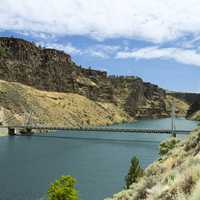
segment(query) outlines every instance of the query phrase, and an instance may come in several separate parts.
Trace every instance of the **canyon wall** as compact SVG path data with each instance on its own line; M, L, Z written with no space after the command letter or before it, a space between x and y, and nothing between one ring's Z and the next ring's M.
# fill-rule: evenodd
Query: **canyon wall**
M0 40L0 79L5 81L22 83L22 84L33 87L40 90L52 92L72 93L83 96L93 101L107 103L111 103L123 110L129 115L134 118L163 117L169 116L170 110L167 108L166 99L169 104L169 100L168 96L164 90L155 85L150 83L146 83L140 78L134 76L124 77L108 76L106 72L90 69L83 68L72 61L71 56L61 51L53 49L47 49L37 46L33 43L21 39L1 37ZM179 108L177 112L182 109L185 113L185 107L183 108ZM170 97L173 98L178 99L175 97Z

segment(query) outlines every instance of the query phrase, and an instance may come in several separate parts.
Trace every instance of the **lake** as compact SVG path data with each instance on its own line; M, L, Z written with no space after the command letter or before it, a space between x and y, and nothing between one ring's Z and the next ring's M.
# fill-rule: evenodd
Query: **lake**
M1 137L0 140L0 200L39 200L47 191L50 184L62 175L73 175L77 180L77 187L81 200L101 200L121 190L124 185L124 178L127 174L131 158L136 155L140 160L142 166L145 167L158 158L159 146L160 141L170 136L165 134L159 135L154 134L128 133L101 133L97 132L83 133L76 132L72 133L56 132L54 137L27 136ZM133 123L119 124L114 125L111 127L130 128L170 128L170 118L164 119L140 120ZM197 122L184 119L179 117L176 121L176 129L192 129L197 126Z

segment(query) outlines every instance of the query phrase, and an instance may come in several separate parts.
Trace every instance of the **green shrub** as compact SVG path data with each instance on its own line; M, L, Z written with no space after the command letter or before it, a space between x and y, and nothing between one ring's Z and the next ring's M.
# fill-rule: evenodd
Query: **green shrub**
M6 54L6 50L4 48L0 47L0 56L5 56Z
M52 184L48 190L48 200L76 200L80 199L78 197L77 191L74 187L76 181L73 177L69 176L62 176Z
M200 115L199 115L195 117L195 120L200 121Z
M165 141L160 143L160 147L159 154L162 156L166 154L172 149L175 147L176 147L176 145L181 141L175 138L171 138Z
M131 161L131 167L130 165L129 171L126 177L125 176L126 188L129 189L130 185L133 183L137 182L138 178L142 177L144 172L144 171L140 166L140 165L139 161L137 157L133 157Z
M8 50L10 49L4 48L0 46L0 57L7 57L12 55L10 51Z

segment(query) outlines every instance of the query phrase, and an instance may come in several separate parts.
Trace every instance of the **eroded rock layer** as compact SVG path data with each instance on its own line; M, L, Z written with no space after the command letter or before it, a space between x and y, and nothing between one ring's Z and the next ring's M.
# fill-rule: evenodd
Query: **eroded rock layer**
M21 39L1 37L0 40L0 79L3 80L13 82L18 82L44 91L68 93L78 94L94 101L113 104L126 112L129 116L138 118L145 117L164 117L169 116L170 112L168 103L166 103L167 97L165 90L162 89L157 86L150 83L145 83L142 79L133 76L129 77L124 77L108 76L106 72L83 68L77 65L72 61L71 56L61 51L39 47L32 43ZM180 113L185 112L185 106L182 110Z

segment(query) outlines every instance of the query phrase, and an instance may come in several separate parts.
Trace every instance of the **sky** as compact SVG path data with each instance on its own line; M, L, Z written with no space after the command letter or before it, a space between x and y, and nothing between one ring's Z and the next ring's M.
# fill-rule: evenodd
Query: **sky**
M85 67L90 67L101 70L105 70L111 75L131 75L141 77L144 81L154 83L168 90L190 92L200 92L200 5L199 0L0 0L0 36L12 36L22 38L33 42L40 46L62 50L71 55L73 60L78 64Z

